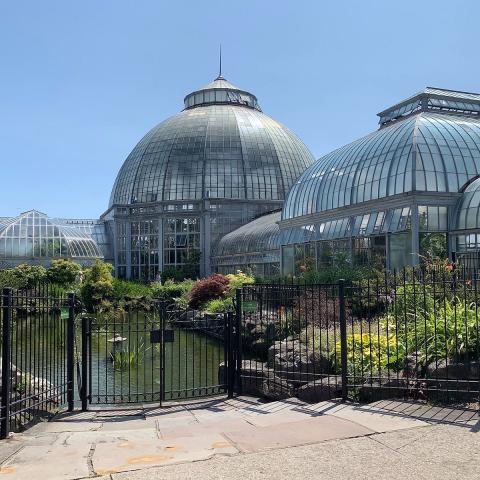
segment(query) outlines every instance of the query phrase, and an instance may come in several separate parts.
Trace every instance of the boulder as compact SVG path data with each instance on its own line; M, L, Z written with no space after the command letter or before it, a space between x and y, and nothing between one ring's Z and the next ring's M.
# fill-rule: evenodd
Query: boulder
M424 382L426 386L427 393L430 398L446 396L448 397L453 396L459 401L470 401L478 397L478 380L480 377L480 361L462 362L455 362L451 360L442 359L431 363L427 367Z
M307 383L313 381L320 375L324 375L331 372L331 364L329 359L319 351L309 348L298 340L285 340L276 342L269 348L268 355L268 365L273 368L277 376L285 379L289 382L297 383Z
M270 400L280 400L288 398L292 396L290 385L283 379L273 375L272 377L268 378L263 381L262 390L262 396Z
M471 380L477 380L480 376L480 361L460 362L455 362L451 360L441 359L436 362L432 362L427 366L426 373L426 377L430 379L434 379Z
M269 343L264 339L258 339L256 340L255 340L251 343L250 348L252 355L258 358L263 359L267 358L268 353Z
M380 382L376 380L366 383L360 387L358 392L360 401L364 401L368 402L382 400L397 398L402 398L408 395L410 390L418 390L422 388L418 380L413 380L406 378L393 378L389 379L385 379Z
M303 385L297 389L296 396L303 401L313 403L341 397L342 393L342 383L341 376L332 375L330 376L326 375L321 378Z
M264 396L264 386L263 388L264 381L274 376L273 371L264 363L251 360L242 360L240 375L242 386L242 394L249 394L259 396Z

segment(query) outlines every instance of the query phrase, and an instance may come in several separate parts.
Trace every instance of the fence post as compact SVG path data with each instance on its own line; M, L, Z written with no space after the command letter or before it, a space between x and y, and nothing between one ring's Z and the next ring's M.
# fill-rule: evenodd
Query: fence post
M68 302L69 312L67 328L67 397L68 411L73 411L74 407L74 353L75 331L75 293L68 293Z
M228 368L227 373L228 377L227 382L227 392L228 398L232 398L234 394L235 376L235 358L233 348L233 312L229 311L227 314L227 326L228 332L227 343L228 347L227 354L227 362Z
M236 390L238 394L242 394L242 383L241 379L242 361L242 294L242 288L237 288L236 293L236 306L235 339L235 345L236 357L233 362L235 366L235 376Z
M347 329L345 307L345 282L342 278L338 283L339 297L339 312L340 330L341 352L341 367L342 389L342 400L345 401L348 399L348 382L347 369L348 365L347 360Z
M165 373L166 347L165 340L166 318L166 301L161 300L160 305L159 304L160 310L159 309L160 317L161 340L160 351L160 392L159 405L161 408L165 400L166 394L165 381L166 377Z
M2 375L1 398L1 415L0 438L4 439L8 436L10 429L10 411L11 389L11 332L12 310L12 288L4 288L2 292L2 315L3 319L2 332Z
M87 411L88 393L88 346L90 330L89 327L90 318L83 315L81 325L81 338L82 342L81 351L82 356L81 375L81 388L80 392L81 402L81 407L82 411Z

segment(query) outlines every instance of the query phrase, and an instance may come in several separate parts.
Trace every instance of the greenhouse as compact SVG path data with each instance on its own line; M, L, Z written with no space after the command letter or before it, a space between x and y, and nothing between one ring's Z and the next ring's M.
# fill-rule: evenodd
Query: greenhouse
M418 264L425 258L462 256L478 248L478 211L480 203L479 182L474 180L480 175L480 95L432 88L427 89L380 113L380 126L378 130L321 158L305 171L292 188L287 198L280 223L282 251L282 270L284 274L293 274L306 269L318 269L341 258L359 264L376 264L393 269Z
M239 270L261 277L271 277L280 275L280 243L278 222L281 216L281 210L262 216L224 236L219 242L212 259L215 270L220 273L234 273Z
M0 219L0 265L4 268L15 266L25 262L41 264L48 266L53 258L68 258L85 265L89 265L96 259L104 258L102 251L91 235L80 228L67 224L68 220L58 220L50 218L45 214L35 210L31 210L21 214L17 217Z
M285 127L263 113L254 95L229 83L221 74L211 83L184 98L184 110L156 126L140 141L127 158L120 170L113 187L109 208L102 217L111 235L116 276L145 281L155 279L160 271L187 271L193 276L209 274L212 270L211 256L220 238L247 223L259 215L282 207L288 191L298 177L315 159L299 138Z

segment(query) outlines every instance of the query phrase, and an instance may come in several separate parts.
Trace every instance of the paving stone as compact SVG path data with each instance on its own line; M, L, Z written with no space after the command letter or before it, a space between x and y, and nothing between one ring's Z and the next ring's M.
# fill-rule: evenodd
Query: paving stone
M0 473L9 474L16 480L24 480L43 479L53 480L60 479L67 480L88 477L89 471L87 459L90 449L90 444L85 445L65 446L26 446L1 467Z
M96 430L100 428L102 424L99 422L94 422L90 420L81 420L69 422L64 421L58 422L54 421L46 422L42 422L29 429L28 432L29 435L33 435L49 433L56 433L78 431L89 431Z
M428 423L420 420L391 414L390 412L376 408L366 406L339 405L331 409L327 414L340 418L351 421L364 426L378 433L411 428L428 426Z
M120 421L111 420L100 423L98 425L99 428L96 430L103 431L108 431L123 430L130 429L128 430L151 428L156 428L156 419L152 417L148 419L143 418L139 419L138 418L128 419L124 419Z
M245 431L255 429L255 426L245 420L240 418L213 422L205 422L184 426L159 427L159 431L162 439L169 439L181 436L193 437L207 433L225 433L227 434L232 431Z
M253 452L262 450L295 446L335 439L352 437L371 434L373 431L367 428L345 420L328 416L321 416L301 421L261 427L251 430L232 432L225 434L235 445L238 449L244 452Z
M116 443L128 441L142 441L149 442L158 439L158 431L154 428L143 428L145 429L122 430L107 431L103 430L83 432L65 432L60 434L55 443L55 445L74 445L106 443Z
M207 459L216 454L234 454L239 452L224 436L216 434L206 434L193 437L180 437L170 440L159 440L152 442L124 442L113 446L109 444L97 444L93 457L93 465L95 472L99 475L104 475L149 467L182 462L190 462Z

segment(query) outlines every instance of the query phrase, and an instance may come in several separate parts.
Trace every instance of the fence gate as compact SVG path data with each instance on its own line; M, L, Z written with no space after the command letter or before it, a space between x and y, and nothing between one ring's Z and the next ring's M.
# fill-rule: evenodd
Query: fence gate
M160 302L149 311L125 310L100 314L82 319L81 338L82 351L81 388L82 407L86 410L88 404L115 404L157 402L203 397L225 393L233 395L233 375L228 372L234 368L233 335L233 317L231 313L210 315Z

